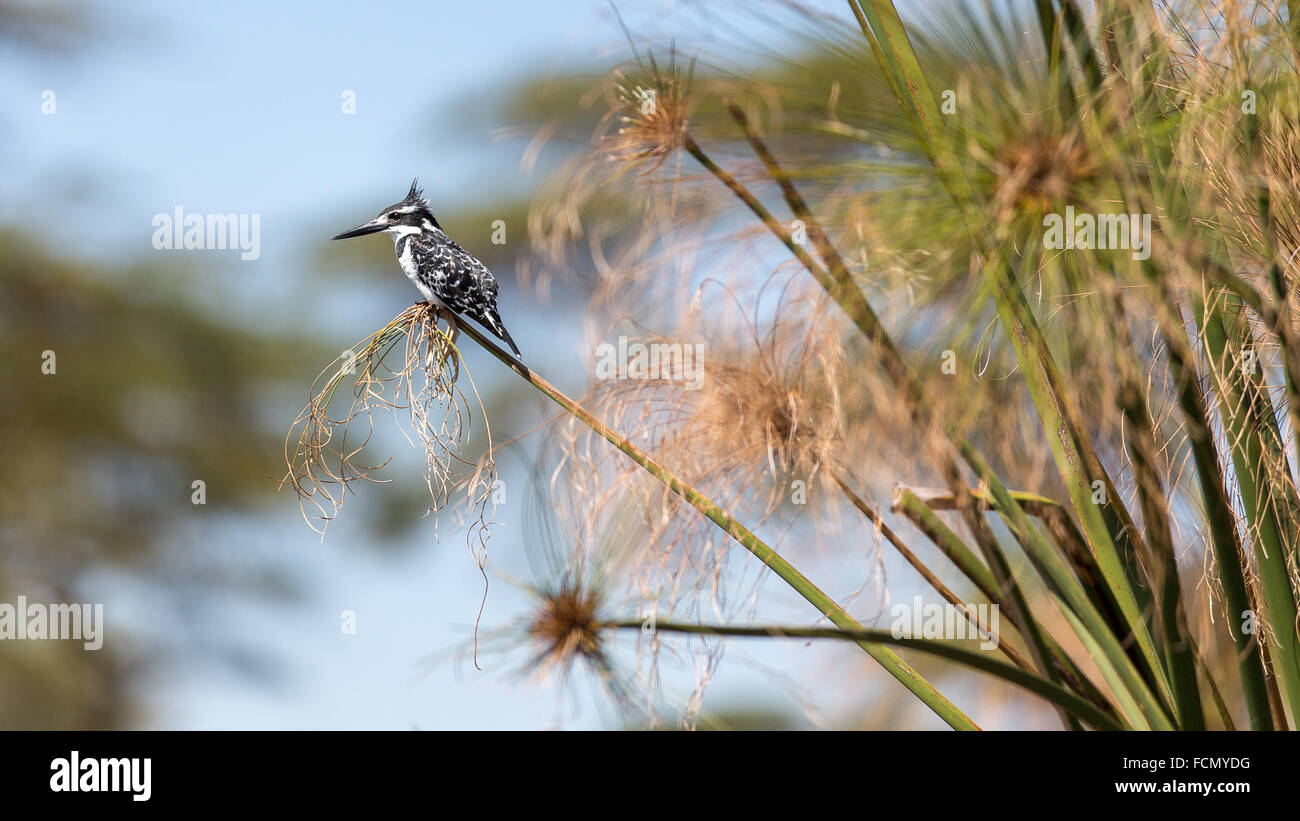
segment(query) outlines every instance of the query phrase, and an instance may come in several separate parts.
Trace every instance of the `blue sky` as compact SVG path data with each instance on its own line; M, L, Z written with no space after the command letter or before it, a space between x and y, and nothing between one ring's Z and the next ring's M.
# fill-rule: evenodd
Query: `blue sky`
M145 257L151 253L152 217L180 205L188 212L253 212L262 219L262 257L252 263L205 255L193 298L235 322L282 312L284 301L322 297L299 257L315 251L311 233L348 212L361 220L399 196L417 173L434 201L471 202L518 183L518 149L489 142L490 119L478 135L458 122L439 123L439 110L460 116L469 100L502 87L523 71L554 70L593 59L618 38L604 3L578 2L490 4L396 2L378 5L309 2L199 4L149 3L87 7L109 33L66 57L0 53L0 146L6 173L0 176L0 221L46 235L50 214L77 215L78 230L48 237L50 244L69 256ZM175 624L166 595L123 577L96 577L89 594L105 601L110 623L142 640L193 648L145 683L152 727L473 727L550 726L557 720L555 694L444 666L423 675L420 659L464 644L481 595L477 571L457 536L436 545L423 528L418 549L378 553L365 547L366 534L343 519L322 544L302 522L292 498L281 495L280 513L250 522L238 511L203 522L175 535L174 562L184 565L198 554L238 572L268 561L281 565L307 594L303 601L280 603L235 598L210 602L184 629ZM186 634L194 626L273 661L277 672L268 682L251 680L205 658L205 637ZM523 598L498 582L490 612L498 624L522 606ZM374 317L339 317L341 348ZM358 613L358 635L342 637L339 613L349 609ZM506 523L495 546L508 557L517 523ZM40 115L41 94L55 91L55 115ZM568 726L592 726L601 720L589 707ZM356 115L341 113L343 91L355 92Z

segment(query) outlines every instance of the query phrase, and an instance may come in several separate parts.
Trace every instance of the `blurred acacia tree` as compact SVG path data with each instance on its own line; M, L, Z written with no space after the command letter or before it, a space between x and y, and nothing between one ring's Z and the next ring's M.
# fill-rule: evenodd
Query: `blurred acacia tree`
M193 504L194 481L202 481L209 500L221 499L219 510L248 509L269 502L271 458L281 441L264 414L265 391L281 374L290 373L311 353L302 342L230 328L184 303L156 301L158 277L179 275L145 267L114 269L56 257L19 235L0 233L0 385L0 451L6 455L0 482L0 594L5 602L25 594L29 601L84 601L87 575L120 570L158 583L180 600L221 584L284 591L284 581L271 578L227 578L201 571L202 561L170 561L185 543L181 527L192 517L208 515L209 508ZM127 637L111 635L101 651L84 653L77 642L8 642L0 645L0 726L8 728L104 728L122 726L132 718L127 682L149 660L149 648L133 646Z

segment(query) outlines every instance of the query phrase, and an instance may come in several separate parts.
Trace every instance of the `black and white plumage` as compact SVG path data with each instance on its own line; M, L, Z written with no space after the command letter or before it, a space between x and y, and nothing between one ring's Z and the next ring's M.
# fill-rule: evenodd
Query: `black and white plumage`
M485 265L448 236L434 217L418 186L414 180L404 200L385 208L374 220L331 238L336 240L382 232L388 232L394 239L397 258L403 271L426 300L450 313L474 319L507 344L518 357L522 355L502 322L497 309L498 283Z

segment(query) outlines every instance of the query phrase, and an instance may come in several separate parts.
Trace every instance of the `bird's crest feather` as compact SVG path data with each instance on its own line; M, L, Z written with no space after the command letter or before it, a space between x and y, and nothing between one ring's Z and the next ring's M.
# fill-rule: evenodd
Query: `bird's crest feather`
M418 178L414 178L412 182L410 189L404 201L405 203L414 204L427 208L429 204L418 184Z

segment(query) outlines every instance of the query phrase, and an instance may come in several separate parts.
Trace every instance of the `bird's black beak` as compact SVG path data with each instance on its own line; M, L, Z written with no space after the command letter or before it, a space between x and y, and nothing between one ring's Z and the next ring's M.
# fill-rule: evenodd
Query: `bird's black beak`
M337 240L362 236L382 231L386 228L386 224L382 223L378 220L373 220L369 222L352 229L339 234L330 239Z

